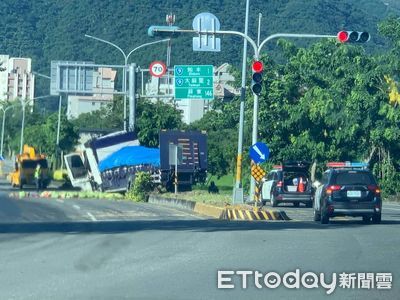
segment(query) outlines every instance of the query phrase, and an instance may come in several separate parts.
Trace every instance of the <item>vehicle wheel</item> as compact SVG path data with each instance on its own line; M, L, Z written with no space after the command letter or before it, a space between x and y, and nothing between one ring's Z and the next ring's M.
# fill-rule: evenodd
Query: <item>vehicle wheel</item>
M314 208L314 221L321 221L321 215L319 211L316 211Z
M381 223L381 214L377 214L372 216L372 221L374 224L378 224Z
M364 223L369 223L371 219L371 217L365 216L363 216L362 219Z
M329 216L324 212L319 213L321 214L321 224L328 224L329 222Z
M295 202L293 203L294 207L299 207L300 203L299 202Z
M272 193L270 200L271 198L270 202L272 207L277 207L278 204L273 194Z

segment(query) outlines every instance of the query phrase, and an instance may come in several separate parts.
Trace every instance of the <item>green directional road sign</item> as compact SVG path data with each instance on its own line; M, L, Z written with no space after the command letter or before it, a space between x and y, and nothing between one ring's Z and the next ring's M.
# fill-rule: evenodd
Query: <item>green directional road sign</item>
M174 72L175 78L174 83L175 99L214 99L213 69L213 65L174 65Z

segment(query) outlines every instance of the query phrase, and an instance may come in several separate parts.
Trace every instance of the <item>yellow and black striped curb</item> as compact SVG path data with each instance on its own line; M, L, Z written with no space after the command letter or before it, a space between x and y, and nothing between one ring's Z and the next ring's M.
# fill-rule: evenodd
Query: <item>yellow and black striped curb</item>
M259 221L266 220L283 220L287 221L291 219L286 215L287 214L283 211L269 210L261 210L239 209L235 209L227 208L226 210L226 214L223 219L234 220L243 220L254 221L261 220Z
M228 205L223 207L182 199L164 197L157 195L150 195L149 199L149 203L158 204L166 204L193 211L200 214L218 219L229 220L265 221L272 220L291 220L284 211L270 210L263 210L259 209L255 210L249 206L245 205L237 206L232 206Z

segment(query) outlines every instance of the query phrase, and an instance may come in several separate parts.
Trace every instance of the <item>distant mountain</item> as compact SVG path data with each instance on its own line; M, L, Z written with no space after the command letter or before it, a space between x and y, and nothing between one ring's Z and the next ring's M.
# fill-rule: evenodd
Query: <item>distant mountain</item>
M191 30L193 18L200 12L210 12L216 15L221 23L221 29L244 31L245 0L161 0L116 0L112 1L74 0L0 0L0 54L8 54L14 56L33 57L33 69L42 73L49 74L51 60L88 60L98 63L123 64L123 57L117 50L110 46L85 37L86 33L115 43L127 52L137 46L156 39L147 36L147 30L150 25L165 25L165 15L171 12L176 15L176 25ZM371 32L372 38L366 47L368 51L378 52L386 49L385 41L377 34L377 24L391 14L400 15L400 0L250 0L250 24L249 33L255 40L257 36L258 14L262 13L261 38L277 32L335 34L342 29L364 30ZM173 40L171 64L179 64L204 63L217 65L226 62L240 66L243 39L236 37L222 36L222 51L218 53L192 52L192 35L185 34ZM146 67L154 60L166 60L166 45L156 45L139 50L133 54L131 62L136 61L141 67ZM266 50L274 54L273 42ZM305 45L306 41L302 40L299 45Z

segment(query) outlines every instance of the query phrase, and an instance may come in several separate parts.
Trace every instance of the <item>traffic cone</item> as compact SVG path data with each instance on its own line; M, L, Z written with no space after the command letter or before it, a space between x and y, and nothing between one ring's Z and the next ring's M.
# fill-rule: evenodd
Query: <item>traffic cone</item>
M302 177L300 177L300 180L298 186L298 192L304 192L305 188Z

